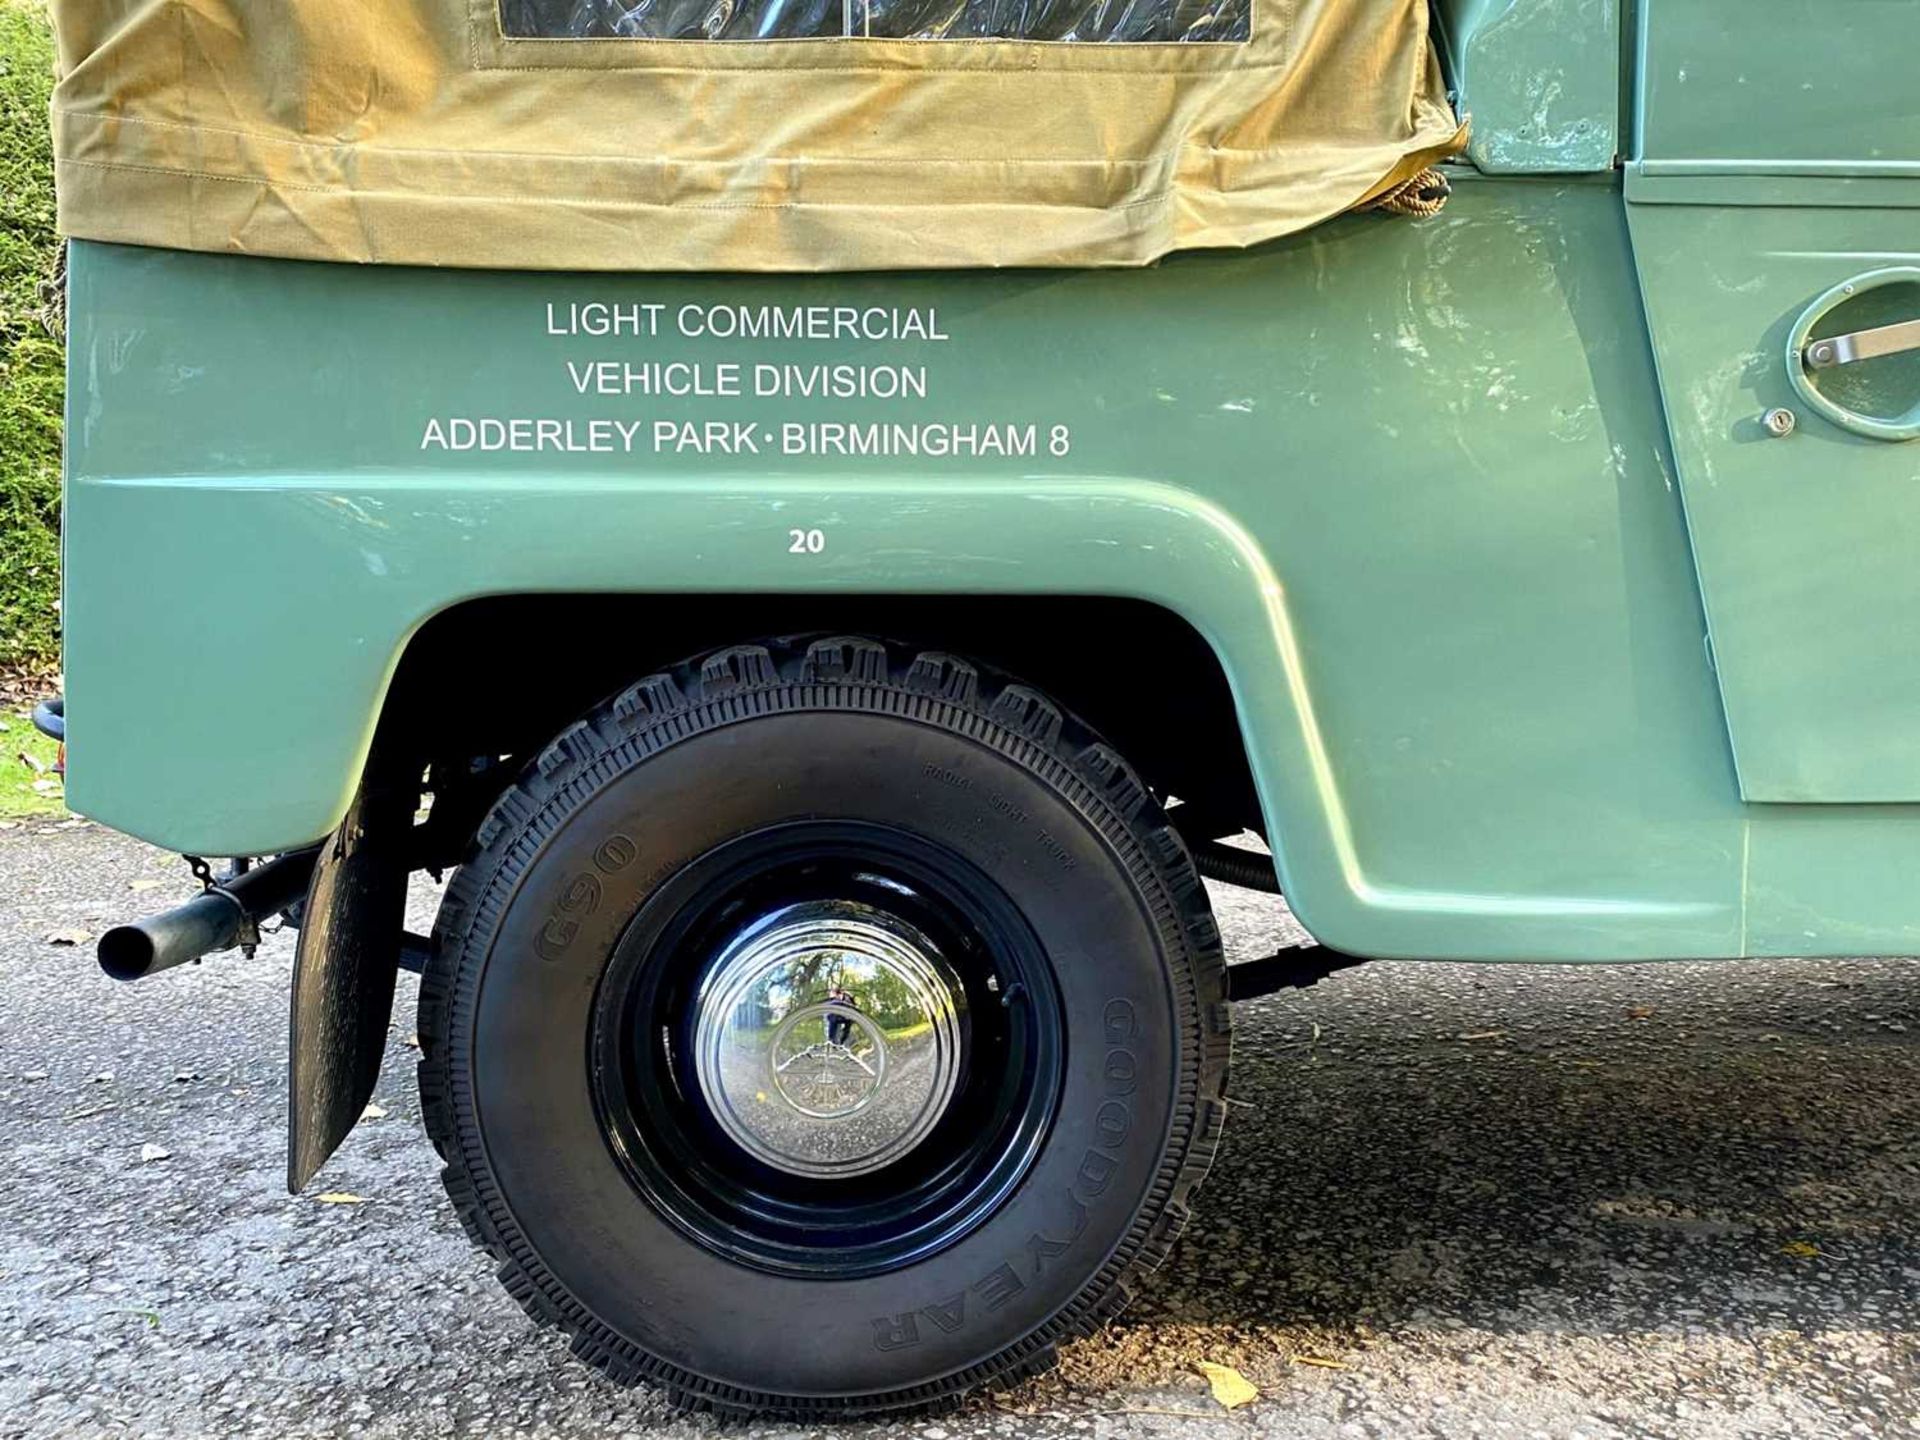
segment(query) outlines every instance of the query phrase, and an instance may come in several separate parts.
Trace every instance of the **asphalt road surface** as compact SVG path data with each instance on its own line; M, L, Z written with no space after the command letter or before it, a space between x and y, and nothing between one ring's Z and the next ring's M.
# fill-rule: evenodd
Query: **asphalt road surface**
M1295 994L1237 1006L1230 1134L1187 1236L1126 1318L1068 1351L1059 1374L904 1430L925 1440L1036 1436L1920 1436L1920 964L1799 962L1586 968L1374 964ZM412 1093L412 981L404 979L377 1107L305 1197L283 1193L286 940L126 987L98 976L82 933L191 893L179 861L93 827L38 824L0 832L0 1435L707 1435L720 1427L670 1415L652 1394L620 1391L578 1367L501 1292L448 1211ZM1217 895L1234 954L1259 954L1288 923L1277 903ZM1194 1363L1235 1365L1262 1395L1231 1414L1213 1403ZM854 1426L792 1433L873 1436L902 1431Z

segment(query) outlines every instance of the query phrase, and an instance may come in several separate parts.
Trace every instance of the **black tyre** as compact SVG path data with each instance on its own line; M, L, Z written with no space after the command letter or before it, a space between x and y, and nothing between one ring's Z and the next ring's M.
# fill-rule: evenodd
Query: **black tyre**
M1224 964L1203 889L1161 810L1115 753L1039 694L950 656L901 652L869 640L835 639L732 648L642 681L562 734L496 804L445 900L421 997L423 1107L458 1214L528 1313L569 1332L575 1353L622 1382L650 1380L690 1407L820 1418L935 1405L1045 1369L1060 1341L1096 1327L1166 1253L1220 1136L1228 1046Z

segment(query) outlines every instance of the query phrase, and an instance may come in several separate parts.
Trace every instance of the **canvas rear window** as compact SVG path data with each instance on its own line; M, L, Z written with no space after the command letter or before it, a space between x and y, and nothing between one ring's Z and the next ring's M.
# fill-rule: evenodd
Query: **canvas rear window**
M1235 43L1249 39L1252 0L500 0L501 29L506 37L532 39L738 41L833 38L976 41L1009 40L1067 43Z

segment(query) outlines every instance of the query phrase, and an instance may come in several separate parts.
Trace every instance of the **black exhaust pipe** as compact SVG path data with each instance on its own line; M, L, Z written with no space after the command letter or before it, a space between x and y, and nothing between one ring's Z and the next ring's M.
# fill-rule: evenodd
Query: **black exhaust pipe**
M103 933L96 952L103 972L115 979L129 982L237 945L248 929L298 903L306 895L318 854L318 846L284 854L237 875L179 907Z

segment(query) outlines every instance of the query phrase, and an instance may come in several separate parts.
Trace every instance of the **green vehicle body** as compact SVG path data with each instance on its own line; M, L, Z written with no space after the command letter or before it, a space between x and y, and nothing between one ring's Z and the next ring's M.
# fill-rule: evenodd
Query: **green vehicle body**
M1798 366L1807 339L1920 316L1919 17L1908 3L1714 5L1707 0L1463 0L1440 8L1446 57L1476 135L1444 214L1418 223L1360 214L1248 252L1187 254L1145 271L780 276L425 272L73 245L65 589L71 804L106 824L193 854L260 855L316 841L341 823L409 644L433 618L487 596L648 596L666 617L696 596L875 597L874 631L894 596L1121 597L1171 611L1201 636L1224 674L1284 893L1321 942L1359 955L1561 960L1920 952L1920 439L1920 358L1906 353L1814 378ZM679 315L841 306L921 317L926 335L752 341L679 332ZM601 362L743 368L744 395L598 394ZM790 392L819 365L925 374L926 396L812 398ZM593 305L659 307L660 336L551 333ZM920 453L840 454L822 424L919 426ZM527 449L453 449L479 420L526 420ZM758 364L788 393L752 395Z

